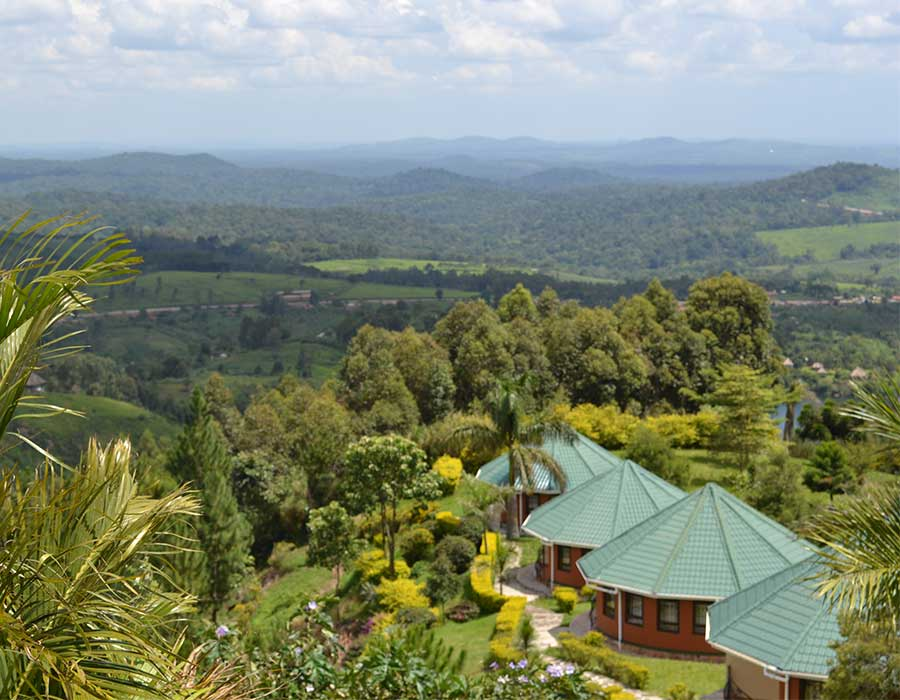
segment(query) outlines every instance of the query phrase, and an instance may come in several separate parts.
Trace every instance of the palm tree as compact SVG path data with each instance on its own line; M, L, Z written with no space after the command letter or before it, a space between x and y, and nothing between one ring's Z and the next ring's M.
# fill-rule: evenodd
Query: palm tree
M86 287L126 282L140 260L122 235L100 236L102 229L84 230L85 219L52 219L26 227L24 216L0 233L0 438L14 434L40 451L48 458L29 485L23 484L15 469L0 469L0 688L6 700L85 700L182 699L234 700L246 691L246 682L230 666L214 666L204 673L199 668L203 648L182 657L184 615L192 609L193 597L178 589L169 578L173 555L191 544L170 534L199 509L196 497L183 488L156 500L141 495L130 467L130 443L120 440L103 449L92 440L78 468L54 467L52 456L9 428L15 420L74 412L25 394L28 376L44 362L81 349L70 342L77 332L49 333L59 321L91 305Z
M827 565L818 589L842 609L861 611L874 618L888 616L896 621L900 616L900 484L868 490L860 496L849 499L837 509L830 509L815 517L807 529L807 538L824 547L823 554ZM860 429L877 435L894 448L900 443L900 387L895 380L884 379L872 391L855 386L856 402L841 413L864 421Z
M518 482L522 491L533 490L535 468L543 468L552 476L561 490L566 488L566 476L560 464L542 445L548 440L573 441L575 434L571 427L559 420L527 416L523 382L502 381L488 396L485 403L487 415L469 418L451 434L451 442L457 445L469 445L481 450L496 452L505 451L508 458L508 485L514 489ZM506 500L507 538L514 539L519 538L519 526L516 514L516 493L513 489Z

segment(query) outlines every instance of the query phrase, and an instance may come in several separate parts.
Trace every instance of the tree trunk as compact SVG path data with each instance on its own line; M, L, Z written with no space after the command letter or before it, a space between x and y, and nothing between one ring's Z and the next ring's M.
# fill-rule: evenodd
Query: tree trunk
M783 440L790 443L793 439L796 403L789 401L786 404L784 429L783 430Z
M392 504L392 517L388 524L389 567L389 577L394 580L395 576L395 538L396 516L396 500Z
M518 511L517 506L517 494L514 492L507 500L506 508L507 514L507 538L511 540L518 539L519 537Z

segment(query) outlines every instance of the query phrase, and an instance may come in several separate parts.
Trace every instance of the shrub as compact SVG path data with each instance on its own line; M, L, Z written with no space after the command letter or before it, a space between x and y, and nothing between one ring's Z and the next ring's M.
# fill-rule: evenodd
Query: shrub
M669 439L642 425L635 430L628 444L625 455L629 459L649 470L658 476L678 486L685 486L689 481L689 468L687 464L676 457L672 449Z
M405 561L412 565L422 560L429 560L433 558L434 548L434 537L432 533L426 529L421 527L416 527L406 531L401 535L399 544L401 552Z
M476 618L480 612L477 604L471 601L461 601L448 609L446 616L450 619L456 622L465 622Z
M490 613L499 611L508 598L496 592L493 587L492 574L492 559L487 555L478 555L473 562L469 580L471 596L483 613Z
M429 628L437 622L437 617L431 609L427 608L415 607L417 608L405 608L398 611L396 615L396 623L406 626L419 625Z
M359 571L365 581L370 582L376 582L380 580L387 574L388 568L388 559L382 550L367 550L360 554L356 559L355 566ZM396 559L395 564L396 578L408 578L410 574L409 566L401 559Z
M472 542L473 546L480 547L484 530L484 526L480 518L476 516L468 516L463 518L457 530L456 534Z
M580 594L583 599L589 600L594 597L596 591L587 584L586 584L580 588Z
M454 570L457 574L464 573L469 567L476 554L475 546L468 540L459 536L452 535L444 538L435 549L435 558L446 557L452 565Z
M584 434L608 449L618 449L623 447L627 444L640 421L636 416L623 412L614 404L599 406L591 404L581 404L573 408L557 408L555 412L575 429Z
M553 589L553 598L555 599L559 612L566 614L572 612L578 600L578 593L573 589L568 587L558 586Z
M568 633L561 633L559 637L561 656L586 668L595 670L620 682L627 686L640 689L646 688L649 678L649 670L625 657L609 649L602 634L595 632L590 632L582 638L576 638Z
M679 682L670 687L666 692L666 696L667 700L696 700L697 696L696 692L692 691L683 683Z
M453 514L449 511L440 511L435 514L435 520L438 525L438 531L441 537L442 536L455 533L461 524L461 519Z
M410 578L420 580L426 577L430 571L431 567L431 562L423 560L419 560L410 568Z
M488 556L490 565L491 563L492 566L499 550L500 542L499 535L495 532L486 532L478 548L479 554L484 554Z
M267 562L270 567L279 575L283 575L293 568L290 561L297 556L298 551L293 543L281 541L275 543Z
M433 469L440 477L442 481L442 490L445 495L453 492L456 488L463 474L463 465L460 459L447 455L443 455L434 462Z
M376 593L380 606L390 612L395 612L407 608L427 608L430 602L424 593L424 585L407 578L392 580L383 580L376 589Z
M489 661L495 661L499 663L508 663L517 661L523 657L524 653L514 646L519 628L523 620L526 600L522 595L508 598L499 611L495 625L494 634L489 645Z

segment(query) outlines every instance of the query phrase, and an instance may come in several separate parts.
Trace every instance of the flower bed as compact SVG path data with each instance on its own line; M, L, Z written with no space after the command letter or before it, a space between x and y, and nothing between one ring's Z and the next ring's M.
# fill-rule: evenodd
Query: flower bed
M625 657L609 649L606 645L606 641L602 634L595 632L590 632L581 638L577 638L568 633L562 633L559 637L559 650L562 657L578 664L588 669L593 669L620 682L629 687L643 689L647 686L649 679L649 670L645 667L631 661Z

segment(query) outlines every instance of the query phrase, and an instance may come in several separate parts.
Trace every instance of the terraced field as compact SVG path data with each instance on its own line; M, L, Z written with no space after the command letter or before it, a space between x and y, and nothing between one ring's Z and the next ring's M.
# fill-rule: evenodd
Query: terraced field
M883 243L900 243L900 221L890 221L847 225L775 230L758 232L757 236L764 242L774 244L780 254L787 256L799 256L811 250L816 260L821 261L840 260L840 250L851 243L858 250L863 250L874 244Z

